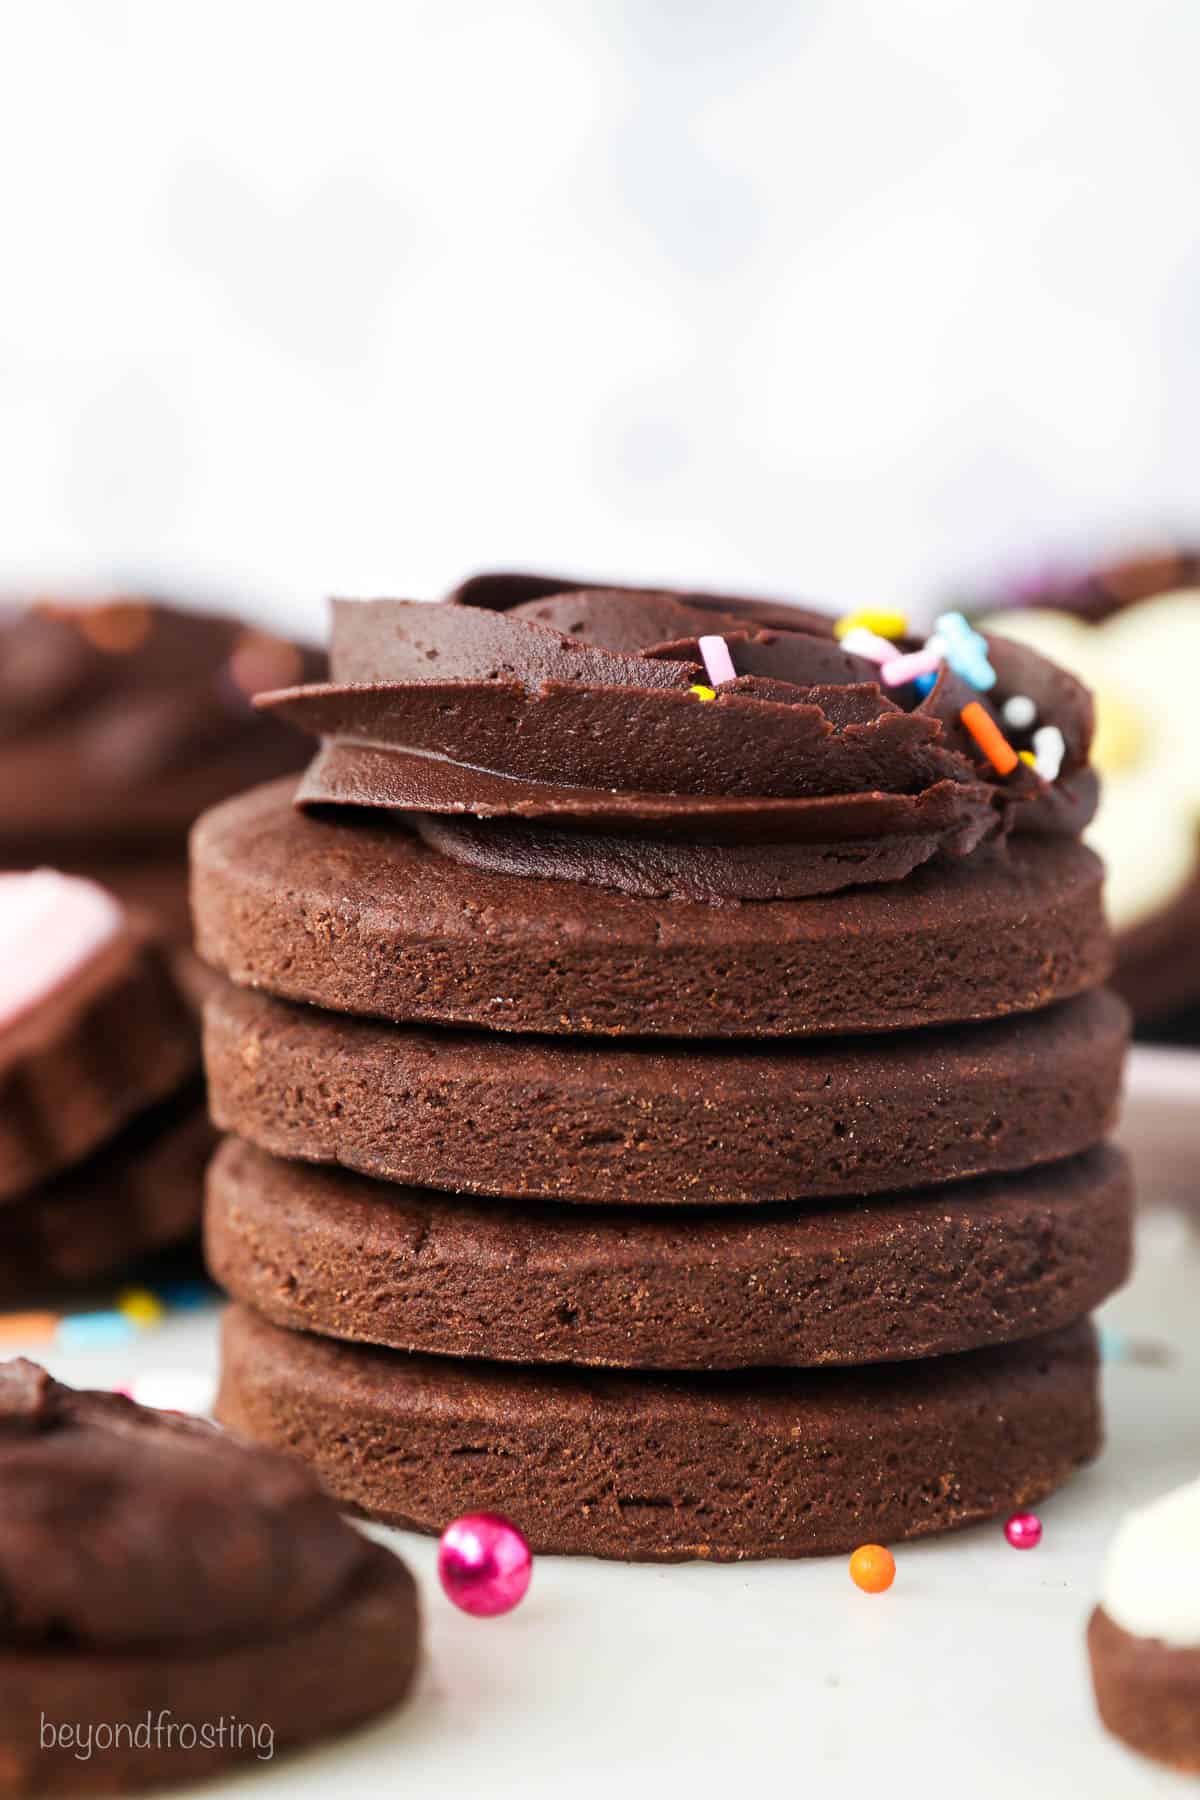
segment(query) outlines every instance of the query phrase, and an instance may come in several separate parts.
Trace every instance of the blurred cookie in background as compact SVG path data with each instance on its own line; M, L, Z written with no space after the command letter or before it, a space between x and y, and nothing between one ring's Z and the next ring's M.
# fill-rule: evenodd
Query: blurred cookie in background
M93 882L46 868L0 875L0 1296L7 1304L46 1290L107 1275L142 1255L193 1236L200 1215L204 1166L210 1141L199 1078L199 1045L192 1001L181 988L173 958L153 927Z
M251 706L258 691L322 677L324 655L229 617L186 610L144 597L116 597L83 603L41 598L5 603L0 610L0 867L28 869L42 863L92 877L129 902L150 912L173 940L188 941L186 843L189 826L203 809L251 785L302 768L308 752L301 736Z
M1200 658L1200 553L1156 551L1081 573L1050 573L1013 585L972 608L984 627L1031 646L1084 679L1096 696L1097 728L1091 757L1102 778L1101 806L1085 837L1108 864L1107 903L1118 939L1115 985L1128 1000L1145 1035L1200 1042L1200 717L1194 672Z

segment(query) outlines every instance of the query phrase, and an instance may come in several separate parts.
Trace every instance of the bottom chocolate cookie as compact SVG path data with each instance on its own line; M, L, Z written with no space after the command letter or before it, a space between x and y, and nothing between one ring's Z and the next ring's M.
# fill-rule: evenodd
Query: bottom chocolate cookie
M733 1560L845 1552L863 1542L920 1538L1036 1503L1097 1452L1101 1441L1096 1340L1086 1321L1019 1345L915 1363L809 1373L648 1376L475 1364L342 1344L286 1331L235 1305L227 1314L217 1417L242 1435L303 1457L337 1497L372 1518L433 1532L464 1511L495 1510L514 1520L538 1552L593 1555L624 1560Z

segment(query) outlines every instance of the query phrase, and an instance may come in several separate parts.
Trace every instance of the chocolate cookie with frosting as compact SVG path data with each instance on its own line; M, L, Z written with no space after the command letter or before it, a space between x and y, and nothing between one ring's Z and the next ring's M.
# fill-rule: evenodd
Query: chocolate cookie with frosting
M28 1361L0 1364L0 1793L114 1793L193 1780L240 1761L267 1760L282 1748L335 1734L400 1702L410 1686L417 1658L418 1622L414 1582L399 1559L349 1526L313 1477L293 1460L244 1445L199 1420L151 1411L115 1394L72 1391Z
M1186 1773L1200 1774L1200 1480L1165 1495L1129 1515L1121 1525L1108 1554L1101 1600L1091 1617L1087 1639L1097 1706L1104 1725L1134 1750Z

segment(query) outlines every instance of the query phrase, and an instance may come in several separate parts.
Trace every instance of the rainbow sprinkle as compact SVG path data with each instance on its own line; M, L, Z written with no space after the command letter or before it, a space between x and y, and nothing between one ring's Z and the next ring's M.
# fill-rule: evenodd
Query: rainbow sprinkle
M1061 731L1056 726L1045 726L1034 732L1032 741L1037 771L1043 780L1052 783L1057 780L1066 752L1065 740Z
M858 609L837 620L834 625L834 636L842 643L851 632L861 629L885 639L897 639L905 636L908 628L907 615L897 611L874 609Z
M988 691L996 684L997 675L989 660L986 639L972 628L962 612L949 612L941 615L935 620L935 630L945 644L944 654L945 659L954 672L979 691Z
M919 675L935 674L945 654L945 646L941 638L935 635L928 639L922 650L901 656L893 657L881 667L882 680L889 686L900 685L914 680Z
M701 684L694 684L689 688L689 692L694 695L703 703L714 701L717 697L714 688Z
M1018 756L990 715L979 701L973 701L961 709L960 718L962 724L1000 775L1009 775L1019 764Z
M723 636L700 636L698 645L710 682L714 688L724 683L736 680L737 676L727 644Z
M896 648L894 644L863 627L858 627L844 634L840 640L841 648L845 651L882 664L895 658Z

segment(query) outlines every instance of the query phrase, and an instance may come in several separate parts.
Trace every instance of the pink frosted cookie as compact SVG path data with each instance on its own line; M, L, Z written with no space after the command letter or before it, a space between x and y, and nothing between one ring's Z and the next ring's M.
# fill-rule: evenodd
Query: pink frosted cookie
M179 1088L197 1064L195 1029L160 948L105 890L88 881L43 868L29 873L0 875L0 1202L20 1196L96 1149L132 1117Z

